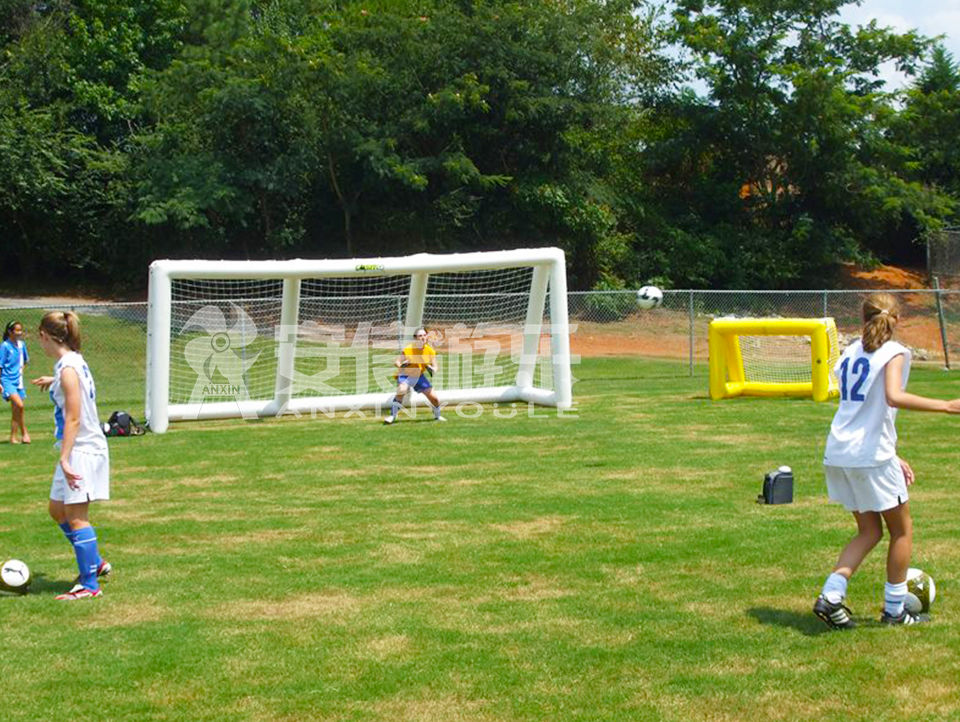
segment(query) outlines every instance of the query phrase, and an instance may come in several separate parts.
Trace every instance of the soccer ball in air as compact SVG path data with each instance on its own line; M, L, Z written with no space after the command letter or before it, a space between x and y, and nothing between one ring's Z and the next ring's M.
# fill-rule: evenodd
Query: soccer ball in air
M924 613L928 612L936 596L936 590L934 581L930 575L917 568L909 568L907 574L907 584L908 592L905 601L905 608L913 614Z
M651 309L660 306L663 300L663 292L657 286L643 286L637 292L637 303L640 308L645 309Z
M21 595L27 593L31 578L30 571L28 567L23 561L12 559L4 562L0 568L0 593L11 595L16 594Z

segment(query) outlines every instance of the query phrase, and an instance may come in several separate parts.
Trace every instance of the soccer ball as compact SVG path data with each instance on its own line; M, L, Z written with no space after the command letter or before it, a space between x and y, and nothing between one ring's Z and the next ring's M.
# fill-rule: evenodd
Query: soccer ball
M27 593L31 578L30 571L28 567L23 561L12 559L4 562L0 568L0 592L9 595L16 594L21 595Z
M907 583L908 591L904 607L913 614L928 612L935 599L936 593L935 583L930 575L917 568L909 568L907 574Z
M651 309L660 306L663 300L663 292L657 286L643 286L637 292L637 303L640 308L645 309Z

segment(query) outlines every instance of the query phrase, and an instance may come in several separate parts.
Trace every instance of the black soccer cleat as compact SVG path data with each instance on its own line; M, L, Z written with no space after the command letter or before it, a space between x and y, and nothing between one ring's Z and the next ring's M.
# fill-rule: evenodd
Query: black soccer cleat
M813 609L814 614L822 620L826 625L832 629L853 629L856 625L851 617L851 610L841 603L832 603L826 599L823 595L820 595L815 602Z
M905 607L899 615L890 615L884 609L880 619L881 623L892 626L903 625L911 625L925 623L930 621L929 615L923 614L916 614L909 612Z

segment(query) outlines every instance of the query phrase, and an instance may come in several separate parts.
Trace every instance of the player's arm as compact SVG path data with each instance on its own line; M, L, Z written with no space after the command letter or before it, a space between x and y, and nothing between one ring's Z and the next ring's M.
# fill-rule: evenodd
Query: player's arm
M70 457L80 425L81 405L81 391L79 379L76 370L70 367L64 367L61 372L61 386L64 396L64 423L60 454L60 465L68 484L73 488L77 488L76 482L83 477L73 470L70 464Z
M898 354L887 363L884 370L885 393L887 402L891 407L922 411L954 413L960 413L960 405L955 401L949 401L929 398L906 392L902 387L902 383L904 360L903 354Z
M54 377L50 376L42 376L32 380L31 384L39 387L44 390L47 390L51 386L54 381Z
M409 365L409 361L404 353L402 353L395 359L394 364L397 368L401 368L405 367Z

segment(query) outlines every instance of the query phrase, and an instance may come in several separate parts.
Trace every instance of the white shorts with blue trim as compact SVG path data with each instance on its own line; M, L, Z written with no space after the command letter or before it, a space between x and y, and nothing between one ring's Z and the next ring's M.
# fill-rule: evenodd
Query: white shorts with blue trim
M872 467L841 467L824 465L829 498L833 501L841 504L850 512L880 512L888 510L906 502L909 498L904 474L897 457L881 465Z

